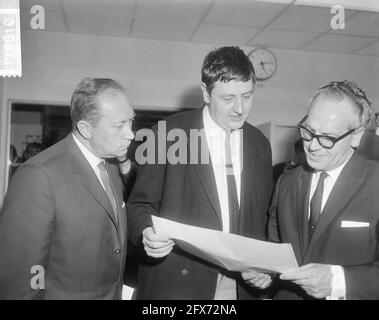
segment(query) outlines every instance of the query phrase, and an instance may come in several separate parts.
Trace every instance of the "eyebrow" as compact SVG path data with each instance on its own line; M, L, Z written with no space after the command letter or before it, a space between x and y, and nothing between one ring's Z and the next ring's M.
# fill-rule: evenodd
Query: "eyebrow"
M250 91L242 93L241 95L243 96L246 95L252 95L254 92L254 90L250 90ZM229 97L234 97L237 95L235 94L224 94L220 96L224 97L222 98Z
M328 132L330 133L321 132L319 133L317 133L318 135L329 136L338 136L339 134L340 133L336 133ZM304 123L303 126L310 131L316 134L316 133L317 132L306 123Z

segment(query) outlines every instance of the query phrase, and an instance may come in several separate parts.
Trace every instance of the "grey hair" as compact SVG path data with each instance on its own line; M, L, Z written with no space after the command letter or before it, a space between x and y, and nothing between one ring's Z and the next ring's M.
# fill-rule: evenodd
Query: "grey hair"
M116 91L124 92L124 89L119 83L112 79L102 78L93 78L87 77L82 79L76 88L72 96L71 101L71 117L73 128L75 129L77 122L81 120L86 120L92 124L96 124L96 123L100 117L97 100L100 95L105 92L109 92Z

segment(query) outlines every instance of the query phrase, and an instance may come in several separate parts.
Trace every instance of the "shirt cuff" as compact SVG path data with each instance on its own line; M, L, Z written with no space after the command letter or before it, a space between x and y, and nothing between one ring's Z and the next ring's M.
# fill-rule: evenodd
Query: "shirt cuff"
M334 265L330 265L332 274L331 285L332 290L331 295L326 297L327 300L346 300L346 286L345 279L344 270L342 266Z

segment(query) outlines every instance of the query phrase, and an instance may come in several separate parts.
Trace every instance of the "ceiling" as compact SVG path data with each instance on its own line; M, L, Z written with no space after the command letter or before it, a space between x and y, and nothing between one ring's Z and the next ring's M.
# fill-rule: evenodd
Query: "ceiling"
M264 1L244 0L20 0L21 14L21 28L30 29L30 19L34 14L30 12L32 6L38 4L44 7L46 15L46 30L52 31L123 37L228 45L232 44L242 46L263 46L276 48L363 55L379 56L379 0L369 0L371 7L362 7L367 11L357 10L364 0L344 0L351 4L345 8L345 29L334 30L329 26L333 15L319 0L268 0ZM319 2L319 6L313 6Z

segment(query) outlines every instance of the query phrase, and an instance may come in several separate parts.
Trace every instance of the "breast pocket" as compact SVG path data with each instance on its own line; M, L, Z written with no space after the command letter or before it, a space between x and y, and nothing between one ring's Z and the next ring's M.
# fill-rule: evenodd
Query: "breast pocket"
M357 227L339 228L335 235L334 240L336 249L334 254L342 260L343 260L343 264L358 264L370 262L374 258L375 254L375 248L376 242L370 231L370 226L365 226L363 227Z

